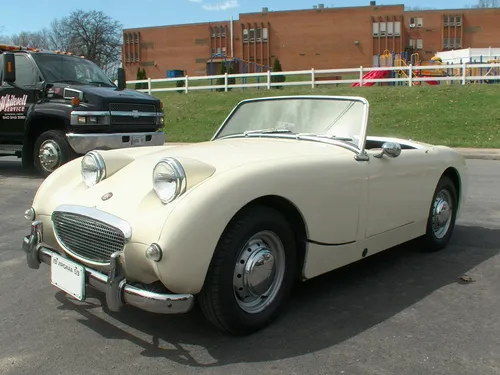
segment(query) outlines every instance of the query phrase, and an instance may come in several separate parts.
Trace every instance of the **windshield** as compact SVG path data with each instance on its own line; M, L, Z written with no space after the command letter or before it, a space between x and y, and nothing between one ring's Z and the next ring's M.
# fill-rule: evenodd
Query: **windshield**
M114 87L113 83L109 78L97 65L90 61L82 58L72 56L55 54L34 53L32 56L36 61L39 68L47 83L52 83L61 82L79 84L91 84L101 86Z
M364 111L366 107L365 103L358 98L341 98L337 97L327 98L302 98L292 97L290 98L268 98L245 102L239 105L233 113L226 121L215 138L253 134L265 133L269 134L278 133L295 135L302 134L325 136L347 140L357 144L365 125Z

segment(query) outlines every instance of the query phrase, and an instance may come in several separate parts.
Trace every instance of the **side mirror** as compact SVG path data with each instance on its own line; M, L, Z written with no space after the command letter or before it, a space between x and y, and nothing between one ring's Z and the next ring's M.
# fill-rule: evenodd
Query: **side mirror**
M126 76L124 68L118 68L118 73L117 71L118 77L118 90L122 91L123 90L126 88Z
M401 152L401 146L399 143L393 142L385 142L382 146L382 152L379 154L375 155L376 158L381 158L385 155L391 158L394 158L399 156Z
M3 81L7 82L8 83L14 83L16 80L15 59L15 58L14 54L10 53L4 53L3 56L3 62L2 66L3 76Z

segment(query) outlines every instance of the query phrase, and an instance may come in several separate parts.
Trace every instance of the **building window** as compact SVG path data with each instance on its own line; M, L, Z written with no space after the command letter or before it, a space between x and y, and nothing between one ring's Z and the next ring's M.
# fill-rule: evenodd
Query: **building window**
M455 43L456 48L460 48L462 47L461 42L461 38L456 38Z
M455 39L453 38L449 38L449 48L455 48Z
M214 30L215 29L211 27L210 30L212 39L213 38L215 38L215 34L216 35Z
M258 28L256 30L256 40L257 42L261 42L261 30L262 29Z
M423 40L421 39L417 39L416 48L419 49L423 49Z
M396 36L400 36L401 32L401 23L400 21L396 21L394 25L394 35Z
M423 27L423 21L422 17L418 17L417 20L417 24L416 26L420 28Z
M385 36L386 34L386 22L380 22L380 36Z
M456 21L456 25L457 27L461 26L461 16L456 16L455 21Z
M267 42L268 38L268 29L266 28L263 29L263 34L262 38L264 42Z
M379 34L379 24L378 22L374 22L372 28L372 33L374 37L377 37Z
M389 36L393 36L394 30L394 23L392 22L387 22L387 35Z
M212 48L211 51L212 55L216 53L216 49L214 48Z
M129 44L129 41L128 34L124 34L123 39L124 37L124 42L125 44Z
M250 43L253 43L254 41L255 35L255 31L254 29L250 29Z
M222 54L224 54L225 56L226 52L226 47L222 47Z
M248 29L244 29L243 32L243 41L244 43L248 43Z
M447 27L449 23L448 17L446 14L444 17L444 26Z
M448 38L444 38L443 44L443 48L445 49L449 48L448 45L449 45L449 41Z

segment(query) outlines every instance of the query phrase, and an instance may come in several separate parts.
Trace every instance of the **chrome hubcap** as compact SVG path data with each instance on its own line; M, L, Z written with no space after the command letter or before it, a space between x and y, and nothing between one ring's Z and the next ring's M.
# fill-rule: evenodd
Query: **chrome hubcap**
M40 163L43 169L49 172L51 172L59 166L61 158L61 151L57 143L52 140L46 140L41 144L39 151L39 157Z
M451 195L447 190L442 190L436 197L433 204L432 219L432 226L434 234L439 239L444 237L448 231L451 224L452 214L453 211Z
M262 311L274 300L280 288L285 272L285 253L283 244L279 238L275 233L268 231L265 231L254 234L241 250L238 256L234 271L233 280L233 287L236 300L241 309L248 313L254 314Z

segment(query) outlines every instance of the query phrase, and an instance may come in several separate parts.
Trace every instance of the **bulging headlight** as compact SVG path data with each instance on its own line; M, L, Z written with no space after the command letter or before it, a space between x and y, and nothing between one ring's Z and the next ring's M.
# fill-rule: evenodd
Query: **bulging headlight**
M81 172L82 178L87 187L94 186L105 178L106 171L104 159L102 157L97 151L89 151L83 158L81 162Z
M186 177L185 172L180 162L173 158L168 157L159 161L156 165L153 171L153 187L159 199L165 204L171 202L185 192L186 186Z

